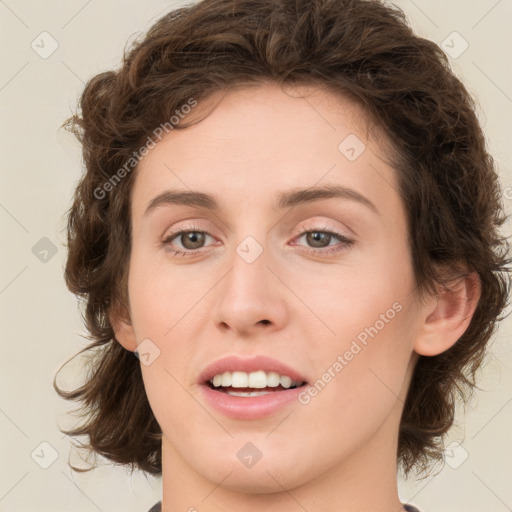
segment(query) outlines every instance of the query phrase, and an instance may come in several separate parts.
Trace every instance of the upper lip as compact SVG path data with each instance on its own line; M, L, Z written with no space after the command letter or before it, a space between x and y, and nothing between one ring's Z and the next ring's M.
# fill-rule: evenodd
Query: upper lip
M206 383L217 374L221 374L228 371L230 372L239 371L248 373L260 370L267 372L276 372L281 375L285 375L290 377L292 381L301 383L306 382L306 378L292 368L280 361L273 358L262 355L245 359L238 356L232 355L217 360L207 366L201 373L199 377L199 383L202 384Z

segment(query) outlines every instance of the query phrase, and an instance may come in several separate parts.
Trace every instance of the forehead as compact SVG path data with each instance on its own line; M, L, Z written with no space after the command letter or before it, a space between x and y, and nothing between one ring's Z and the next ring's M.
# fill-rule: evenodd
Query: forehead
M188 122L200 119L197 123L182 129L172 131L145 156L139 165L132 197L134 215L142 215L152 198L166 188L209 191L229 202L236 202L239 207L248 206L251 201L267 200L269 207L274 207L277 192L294 188L320 186L331 184L349 187L367 196L383 196L383 188L388 187L387 193L396 195L394 170L385 161L388 155L378 142L384 140L378 130L369 131L371 124L362 109L352 101L318 88L304 86L282 90L278 85L266 84L218 92L199 104L189 115Z

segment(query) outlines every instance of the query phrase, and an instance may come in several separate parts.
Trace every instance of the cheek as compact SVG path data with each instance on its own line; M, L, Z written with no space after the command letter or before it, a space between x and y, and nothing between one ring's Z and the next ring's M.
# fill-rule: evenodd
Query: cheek
M138 339L143 339L147 337L162 340L169 338L175 325L187 316L195 306L199 298L204 297L209 281L198 277L197 272L193 273L192 266L183 266L175 268L169 264L168 257L163 251L156 257L134 250L131 260L128 286L133 325Z
M308 418L304 423L311 431L322 432L325 438L336 444L339 458L343 453L347 454L368 442L390 417L399 422L400 408L405 401L408 382L406 378L411 354L410 344L407 337L409 320L406 306L402 304L401 310L379 308L376 303L366 315L360 310L360 319L364 316L366 326L361 329L357 327L344 331L342 323L337 324L341 335L337 336L335 344L324 345L318 344L315 348L315 380L301 398L301 412ZM395 314L386 324L383 320L376 321L373 312L382 312L390 317ZM400 309L400 305L395 304L396 309Z
M391 265L392 257L377 257L345 266L332 266L318 267L315 272L304 272L300 280L295 280L294 291L310 310L306 313L314 330L319 334L309 340L321 347L343 348L346 342L358 336L362 342L373 334L382 333L391 333L399 326L397 320L405 316L401 311L411 300L411 292L414 287L412 272L404 258ZM287 278L293 280L291 275Z
M128 286L130 302L132 322L137 342L149 339L157 348L150 348L152 362L148 365L141 364L142 375L148 399L158 421L163 425L177 420L172 417L167 418L169 411L177 408L191 414L194 403L180 385L184 382L183 369L190 366L189 362L196 348L190 340L196 337L190 328L190 322L193 318L190 314L197 305L198 299L205 295L205 281L187 271L172 269L165 259L151 257L143 252L134 250L131 260Z
M377 253L356 267L338 272L331 270L329 275L316 280L315 287L308 281L300 293L306 294L308 307L315 313L314 331L310 329L309 348L316 374L318 393L318 406L327 411L333 403L344 405L334 415L339 414L338 421L345 422L347 414L362 420L364 415L371 414L375 419L389 410L406 388L404 381L412 352L415 316L414 281L406 251L396 250L385 255Z

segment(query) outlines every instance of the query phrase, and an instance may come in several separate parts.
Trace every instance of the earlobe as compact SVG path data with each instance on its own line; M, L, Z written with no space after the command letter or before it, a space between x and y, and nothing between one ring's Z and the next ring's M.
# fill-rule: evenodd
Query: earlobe
M436 297L432 297L424 306L423 320L418 337L415 341L414 349L418 354L426 356L434 356L442 353L452 347L468 328L481 295L481 283L477 272L472 272L441 290Z
M125 349L133 352L137 347L137 343L134 329L127 311L120 312L120 311L110 313L109 317L116 339Z

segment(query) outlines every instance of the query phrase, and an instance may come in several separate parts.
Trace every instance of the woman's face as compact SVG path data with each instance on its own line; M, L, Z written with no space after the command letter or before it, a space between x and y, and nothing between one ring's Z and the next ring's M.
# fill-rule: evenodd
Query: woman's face
M273 84L230 91L209 116L194 126L170 132L141 162L132 193L132 249L129 271L129 297L134 338L139 347L144 383L149 401L163 432L164 466L245 492L272 492L299 486L325 473L333 475L372 457L395 463L398 425L414 361L413 343L421 318L414 282L405 211L398 193L397 178L376 141L367 139L363 114L354 104L317 90L304 98L290 96ZM247 374L256 393L266 386L266 394L259 396L233 396ZM204 381L213 373L226 374L215 382L228 385L231 373L233 387L210 388ZM273 386L277 383L289 385L286 375L307 382L296 390ZM209 195L211 199L176 201L176 193ZM211 364L230 356L240 359L212 369ZM274 361L258 360L254 365L242 363L262 355ZM337 193L314 193L335 186Z

